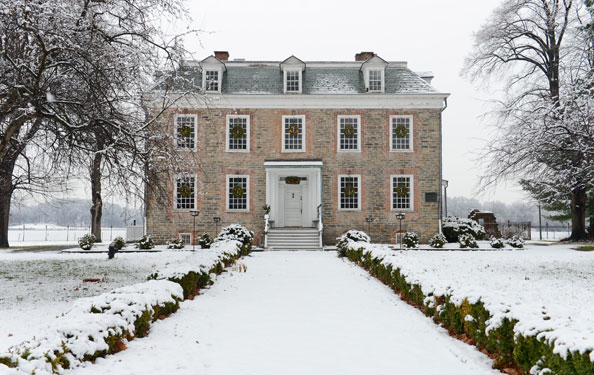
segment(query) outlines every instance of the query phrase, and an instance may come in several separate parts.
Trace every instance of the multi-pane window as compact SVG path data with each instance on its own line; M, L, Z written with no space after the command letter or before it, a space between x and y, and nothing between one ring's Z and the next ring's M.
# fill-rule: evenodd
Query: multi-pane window
M286 71L286 92L300 92L300 72L298 71Z
M192 239L192 234L190 233L180 233L178 238L184 242L184 244L190 245L192 244L191 237Z
M192 115L178 115L175 119L175 128L176 140L177 148L184 149L195 149L196 143L196 116Z
M391 124L390 128L391 138L391 143L390 147L392 151L412 151L412 139L413 141L412 133L413 131L412 116L391 116Z
M359 123L360 117L358 116L338 116L338 151L360 151L360 127Z
M380 70L369 70L368 75L368 83L369 91L382 91L382 71Z
M304 139L305 127L305 116L283 116L283 151L305 151Z
M187 175L176 178L175 187L175 209L180 210L190 210L196 208L196 176L192 175Z
M360 176L356 175L339 175L339 210L360 210Z
M227 116L227 151L249 151L249 116Z
M229 175L227 177L227 210L232 211L248 211L249 209L248 201L249 185L249 176Z
M409 210L413 209L413 187L412 176L391 176L391 205L393 210Z
M208 70L206 71L205 72L205 90L208 91L219 91L219 71L217 70Z

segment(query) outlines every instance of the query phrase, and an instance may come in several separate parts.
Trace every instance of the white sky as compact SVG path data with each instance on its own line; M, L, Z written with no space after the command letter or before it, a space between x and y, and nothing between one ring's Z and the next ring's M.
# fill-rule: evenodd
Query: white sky
M298 2L263 0L205 0L187 2L193 19L192 27L204 30L199 39L188 39L185 46L195 53L195 58L200 59L210 55L215 50L228 50L231 59L240 58L251 60L283 60L292 54L304 60L338 60L353 61L355 52L372 51L388 61L407 61L413 71L434 71L433 85L441 91L451 93L443 116L444 152L444 178L449 180L448 196L475 197L482 200L499 200L510 202L523 199L526 195L514 184L498 186L496 190L480 195L475 194L480 167L474 162L482 144L492 130L481 116L488 108L486 101L491 97L488 92L480 90L459 75L464 59L472 48L473 40L472 35L487 18L500 0L460 0L454 1L432 0L415 1L407 0L369 0L365 1L337 0L302 0Z

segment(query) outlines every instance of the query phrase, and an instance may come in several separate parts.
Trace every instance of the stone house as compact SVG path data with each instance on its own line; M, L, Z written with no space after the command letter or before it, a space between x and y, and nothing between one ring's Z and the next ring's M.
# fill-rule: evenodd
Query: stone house
M349 229L370 230L373 242L396 242L399 223L395 214L404 211L403 230L415 231L424 242L439 230L441 192L441 115L448 95L432 88L430 72L418 73L409 69L406 62L388 62L371 52L357 53L354 61L304 61L292 56L283 61L261 61L229 60L228 52L216 52L205 60L187 62L182 72L187 82L192 82L201 95L191 95L167 110L160 123L173 135L175 148L192 153L198 162L173 178L165 207L155 204L156 196L148 193L146 205L146 230L156 241L161 242L180 236L187 242L206 231L214 235L215 227L237 222L254 231L260 245L273 249L286 248L319 248L322 244L335 244L336 238ZM190 210L200 210L194 233ZM373 224L365 222L372 216Z

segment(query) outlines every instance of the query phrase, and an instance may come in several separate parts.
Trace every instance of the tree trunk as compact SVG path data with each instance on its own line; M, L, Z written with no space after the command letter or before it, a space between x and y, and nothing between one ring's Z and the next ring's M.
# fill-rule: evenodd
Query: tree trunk
M102 242L101 233L102 206L101 185L101 164L103 155L100 153L96 153L93 158L90 176L91 181L92 203L90 210L91 214L91 232L95 237L97 242Z
M12 193L12 173L7 174L2 172L0 175L0 248L9 248L8 234L9 218L10 208Z
M571 191L571 205L572 227L572 231L571 235L569 239L573 241L579 241L587 239L586 226L586 212L587 194L585 188L579 188Z

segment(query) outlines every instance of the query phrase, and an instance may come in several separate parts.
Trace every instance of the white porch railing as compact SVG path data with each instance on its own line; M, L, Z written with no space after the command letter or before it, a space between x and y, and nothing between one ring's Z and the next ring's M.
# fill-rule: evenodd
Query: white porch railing
M322 204L318 205L318 221L319 241L319 245L323 250L323 231L322 212Z
M268 245L268 234L270 226L269 223L269 215L267 214L264 215L265 220L264 235L264 248L267 249Z

